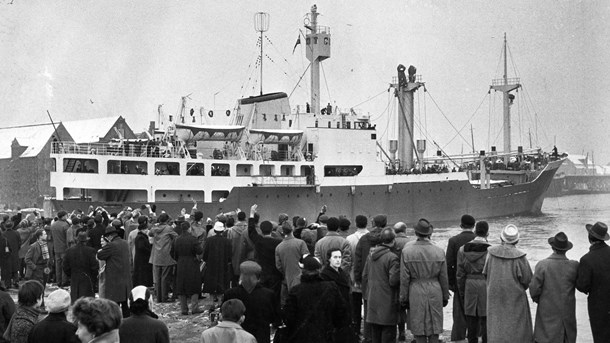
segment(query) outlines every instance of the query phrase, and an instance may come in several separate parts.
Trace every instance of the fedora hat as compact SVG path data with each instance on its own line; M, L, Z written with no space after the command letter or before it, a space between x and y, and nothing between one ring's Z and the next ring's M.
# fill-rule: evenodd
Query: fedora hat
M554 249L564 251L570 250L573 246L573 245L568 239L567 235L563 232L559 232L553 237L548 238L548 242Z
M427 220L423 218L421 218L414 227L415 232L420 234L423 235L431 235L433 232L433 225Z
M114 233L118 233L117 227L110 225L108 226L107 226L103 235L103 236L107 236Z
M610 239L610 235L608 233L608 228L606 224L601 222L596 222L596 223L592 225L590 224L586 224L586 228L590 235L598 239L603 240L605 241Z
M505 227L501 233L501 239L506 243L512 244L518 242L520 237L518 228L514 225L510 224Z

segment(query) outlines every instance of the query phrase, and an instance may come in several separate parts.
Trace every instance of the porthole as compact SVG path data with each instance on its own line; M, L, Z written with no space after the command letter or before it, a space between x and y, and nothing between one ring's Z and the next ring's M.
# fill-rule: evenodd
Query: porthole
M166 196L165 192L162 196L165 198Z
M192 194L187 194L187 198L188 196L190 199L191 195Z
M330 192L329 197L332 197L332 193L331 194Z

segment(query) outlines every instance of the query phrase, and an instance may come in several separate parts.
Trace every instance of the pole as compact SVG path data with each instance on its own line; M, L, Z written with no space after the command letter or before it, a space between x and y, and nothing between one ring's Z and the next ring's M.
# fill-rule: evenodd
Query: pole
M60 137L56 127L53 121L49 111L47 109L46 111L53 126L55 134L59 142L60 146L63 146L63 143Z
M473 127L471 123L471 135L472 151L474 153L476 153L474 142Z
M261 64L260 73L261 77L260 78L260 95L263 95L263 31L261 31L260 34L260 38L261 48L260 46L261 51L260 55L261 61L260 59Z

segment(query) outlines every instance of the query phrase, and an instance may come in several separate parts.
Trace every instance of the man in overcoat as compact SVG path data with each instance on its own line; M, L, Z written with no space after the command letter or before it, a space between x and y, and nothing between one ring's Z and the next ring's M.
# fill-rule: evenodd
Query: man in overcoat
M372 341L375 342L392 343L396 341L396 327L399 317L399 304L398 300L400 279L400 274L399 257L394 253L395 235L392 228L386 228L380 233L381 244L374 248L368 258L366 264L363 274L363 280L367 280L363 287L363 296L367 301L367 316L365 320L370 324Z
M271 289L274 293L276 298L279 299L280 295L283 276L281 272L276 268L275 259L275 249L282 241L271 236L273 225L268 221L261 222L260 229L262 236L258 231L256 226L258 221L257 206L255 203L251 208L248 223L248 239L252 245L255 252L253 259L261 266L261 271L260 282L263 287Z
M2 233L2 237L0 237L2 241L2 248L3 250L0 254L2 259L0 262L2 280L8 290L9 287L18 288L18 272L20 263L19 256L19 252L21 244L26 242L21 242L20 236L14 228L13 222L9 220L5 224L6 231ZM26 246L30 246L27 242Z
M290 290L290 289L300 283L301 270L299 266L299 260L305 255L309 253L306 243L303 240L295 238L293 234L293 229L290 223L284 222L281 229L285 239L276 247L275 254L276 267L284 276L284 280L282 284L281 295L281 304L284 304Z
M487 283L487 328L488 340L495 343L512 342L532 343L534 341L529 302L526 293L532 278L532 270L526 258L526 253L516 248L520 237L518 228L511 224L503 229L501 236L502 244L488 248L488 254L483 273L486 277Z
M573 245L562 231L547 240L554 251L549 257L536 264L534 276L529 287L532 300L538 304L536 314L534 334L535 341L541 343L575 343L577 334L575 306L576 305L575 288L578 266L578 261L569 260L566 256L566 252L571 249Z
M590 323L594 341L595 343L602 342L610 342L610 248L605 241L609 240L608 229L607 224L598 222L593 225L587 223L588 239L591 244L590 251L581 258L579 266L576 287L579 291L588 294L588 310Z
M416 241L406 244L402 251L400 271L400 305L410 311L410 329L418 343L431 342L438 342L439 335L443 330L443 307L447 305L450 296L448 287L447 268L444 251L433 243L430 238L433 232L433 227L428 220L421 218L415 226L414 230L417 237Z
M463 306L468 326L467 335L468 343L477 343L479 327L483 337L483 343L487 343L486 316L487 296L486 281L482 271L484 267L487 255L487 250L489 246L487 239L489 227L487 222L483 221L476 222L475 232L476 236L473 240L463 245L458 251L457 264L456 279L458 290L455 294L459 294L462 298L460 302Z
M55 257L55 272L56 277L55 279L59 287L63 287L69 284L67 276L64 272L63 267L63 263L68 246L67 239L67 231L70 226L67 222L67 211L61 211L57 213L58 220L52 223L50 230L53 238L53 242Z
M153 266L153 270L154 284L157 302L168 302L170 285L172 281L174 273L174 269L176 262L170 255L172 245L174 240L178 235L172 227L168 223L169 217L166 213L162 213L159 217L159 223L150 229L148 235L153 238L153 245L150 258L150 262Z
M322 265L326 265L327 261L327 255L328 251L338 248L342 253L342 259L341 268L345 271L349 273L352 265L351 251L351 247L348 241L338 233L340 220L335 217L330 217L327 222L327 227L328 231L326 235L316 242L314 253L315 257L319 259Z
M451 332L451 341L458 341L466 338L466 333L468 325L464 313L464 306L462 302L464 295L460 294L457 286L456 277L458 252L461 246L474 239L475 235L472 231L475 225L475 218L465 213L461 218L460 228L462 228L462 232L450 238L448 242L446 257L448 272L449 288L453 293L453 306L452 310L453 320L453 324Z
M96 253L95 249L87 245L89 239L86 229L81 229L77 235L77 244L66 251L63 267L67 276L71 278L70 295L73 302L82 297L91 297L95 296L95 285L97 282L97 275L99 267L99 263L96 259Z
M123 318L129 317L129 310L127 301L132 287L131 283L130 260L130 255L128 243L119 237L116 227L111 225L106 228L104 235L104 239L108 242L97 254L97 258L106 262L105 269L106 281L105 298L114 301L122 307Z

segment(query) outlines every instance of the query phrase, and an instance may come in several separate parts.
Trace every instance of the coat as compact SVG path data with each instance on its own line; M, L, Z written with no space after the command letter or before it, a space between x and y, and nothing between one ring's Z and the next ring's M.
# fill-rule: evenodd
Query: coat
M137 315L132 314L130 317L123 320L119 328L120 343L137 343L141 342L154 343L170 343L168 328L165 323L157 319L151 317L145 314Z
M15 311L15 302L8 293L0 290L0 342L5 342L2 336L4 333Z
M67 236L66 232L70 225L66 221L62 220L58 220L53 223L50 228L53 239L54 249L55 254L64 254L68 247L67 242Z
M13 315L13 316L3 335L4 339L12 343L27 343L29 334L34 326L38 322L39 312L37 309L31 307L19 306Z
M77 325L67 321L65 312L60 313L51 313L44 319L35 325L29 335L28 343L79 343L80 339L76 335Z
M229 285L233 271L231 267L232 254L231 245L231 241L223 235L218 234L206 239L202 258L206 263L205 271L203 277L203 293L220 294L229 288Z
M346 311L346 307L337 287L334 282L324 281L316 274L304 274L301 278L301 282L290 290L283 311L284 322L286 326L286 341L294 343L319 343L334 342L334 330L345 326L350 316Z
M130 268L130 256L128 243L117 236L97 253L97 258L106 262L105 269L105 283L108 287L105 288L105 293L104 297L110 300L117 302L127 301L132 287Z
M237 276L240 275L240 271L239 267L241 262L242 257L243 241L248 234L247 223L243 222L237 222L234 226L229 229L227 236L231 241L232 247L232 260L233 274Z
M309 251L304 241L293 237L287 237L275 248L275 258L276 268L283 274L288 290L300 283L301 269L299 266L299 261L305 254L309 254Z
M253 335L249 333L245 330L237 323L229 321L221 321L216 326L206 329L201 335L201 343L233 342L248 343L257 343Z
M456 274L457 270L457 262L458 252L461 247L475 238L475 234L470 230L464 230L460 233L450 238L448 241L446 256L449 287L450 290L454 292L457 290Z
M8 267L12 273L16 273L19 269L20 262L19 259L19 253L21 245L21 241L20 236L14 229L8 229L1 235L3 236L2 240L7 239L4 243L8 246L10 251L9 254L5 254L4 248L3 251L3 262L5 257L7 258L5 262L0 263L2 267ZM11 286L7 284L6 287Z
M328 251L335 249L340 249L342 253L342 257L341 268L346 271L349 272L352 266L351 247L348 241L344 237L340 236L338 232L334 231L329 231L325 236L316 242L315 247L314 253L315 257L319 259L322 265L326 265L328 260L327 255Z
M354 280L358 283L362 283L362 274L364 270L364 266L369 255L370 249L374 247L380 243L380 234L383 228L375 227L369 232L362 236L357 243L353 260Z
M159 224L150 229L149 234L150 237L154 237L150 260L150 263L154 266L171 266L176 264L175 260L171 258L170 254L174 239L179 235L174 231L172 227L166 224Z
M250 218L248 224L248 239L251 243L255 252L254 259L261 267L261 285L268 288L273 288L280 284L283 277L280 271L276 268L275 255L276 247L283 241L269 236L263 236L258 233L254 219ZM246 242L245 238L242 242Z
M74 303L78 298L83 297L95 296L95 285L97 282L97 274L99 266L96 256L96 252L93 248L81 243L68 249L63 263L63 269L67 276L71 278L70 291L72 303Z
M487 330L489 342L519 342L528 343L533 342L533 331L529 304L526 292L532 278L532 270L526 258L526 253L518 249L513 244L504 244L488 248L488 254L483 272L487 280Z
M538 304L536 314L534 334L535 341L539 343L549 343L553 342L564 343L576 343L577 330L575 308L576 304L575 293L575 287L578 269L578 262L570 260L564 255L553 253L551 256L541 261L536 265L534 275L529 287L532 300Z
M37 241L30 245L30 248L26 254L25 258L26 270L25 278L29 280L31 279L40 281L44 283L44 269L48 266L50 259L44 259L42 252L42 248L39 242Z
M322 269L320 273L320 278L325 281L333 281L337 286L346 306L346 313L352 313L352 304L351 287L350 276L343 270L339 267L338 271L333 268L327 263ZM349 321L345 321L345 326L336 330L334 335L335 337L335 343L345 343L358 342L358 340L354 334L354 328L348 324L352 324L350 319Z
M607 261L610 261L610 248L604 241L591 245L590 251L581 258L578 270L578 275L576 284L576 288L581 292L588 294L588 311L594 342L610 342L610 296L610 266Z
M134 287L140 285L151 287L153 286L153 266L150 262L150 257L152 249L152 245L149 241L148 236L142 231L138 231L134 240L134 247L135 253L133 263L133 283Z
M199 294L201 290L200 264L197 255L201 254L203 250L197 238L185 231L175 240L172 252L172 256L177 262L177 267L174 293L177 295L183 295L190 296L194 294Z
M489 245L484 238L477 238L459 248L457 256L457 260L456 283L459 291L456 295L462 297L460 300L463 305L464 315L471 316L483 317L487 316L486 308L487 306L487 289L485 277L482 273L485 263Z
M429 240L418 238L418 240L407 243L401 254L400 277L400 304L408 304L410 319L409 327L414 335L429 336L435 334L440 334L443 330L443 302L448 301L449 297L447 270L444 251Z
M223 302L232 299L238 299L242 301L246 308L245 317L242 327L256 338L258 343L270 343L270 324L279 324L280 320L278 299L274 295L273 291L267 288L262 287L259 282L250 293L241 285L232 288L224 292Z
M363 299L367 299L367 313L366 322L381 325L395 325L398 323L399 301L400 265L399 258L392 250L395 246L391 245L381 244L373 249L367 260L363 274L363 279L368 281L363 289Z

